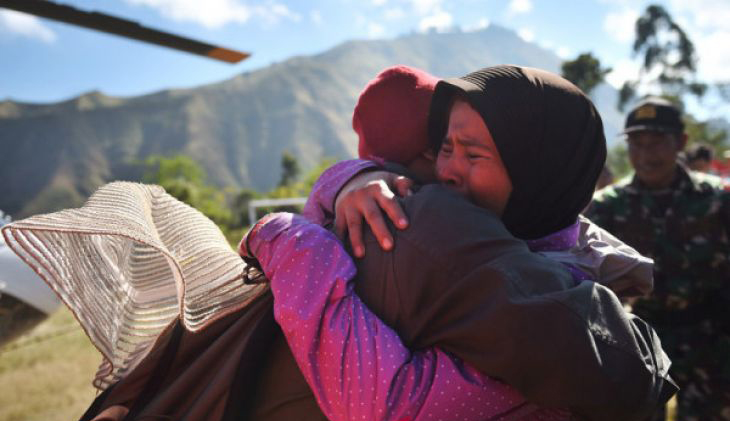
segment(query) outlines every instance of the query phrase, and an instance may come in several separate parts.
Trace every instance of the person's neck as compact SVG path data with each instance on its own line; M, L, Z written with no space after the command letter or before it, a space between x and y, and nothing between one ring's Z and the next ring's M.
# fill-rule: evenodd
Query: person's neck
M657 191L662 190L668 189L675 183L679 176L679 166L675 166L672 176L667 178L667 179L657 183L649 184L642 182L642 183L647 190Z

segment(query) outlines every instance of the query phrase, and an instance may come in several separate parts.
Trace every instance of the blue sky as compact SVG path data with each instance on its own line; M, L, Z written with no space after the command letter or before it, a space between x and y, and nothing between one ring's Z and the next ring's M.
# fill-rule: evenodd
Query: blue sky
M244 71L256 69L292 56L318 53L349 39L392 38L406 33L429 30L448 31L456 27L462 30L473 30L496 24L513 29L525 39L539 44L565 58L574 58L579 52L591 51L614 70L607 79L617 87L626 77L635 77L638 68L630 53L634 20L650 2L633 0L301 0L55 0L84 10L96 10L135 20L145 25L252 53L252 58L232 65L5 10L0 8L0 100L8 98L25 102L50 102L63 100L91 90L100 90L110 95L131 96L177 87L190 87L225 79ZM730 80L727 70L730 66L730 0L666 0L657 2L667 8L695 42L700 58L700 78L710 82ZM708 116L730 116L727 106L719 107L716 99L708 98L702 108Z

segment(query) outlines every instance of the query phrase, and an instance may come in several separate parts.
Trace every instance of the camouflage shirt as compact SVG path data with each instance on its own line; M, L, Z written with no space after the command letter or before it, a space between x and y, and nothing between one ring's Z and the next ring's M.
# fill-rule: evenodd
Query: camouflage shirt
M686 421L730 421L730 301L730 193L718 177L688 171L683 167L679 167L677 180L668 188L660 191L647 189L635 176L597 192L586 216L643 254L655 259L654 290L650 296L640 299L633 304L633 312L653 325L661 339L663 347L672 361L671 374L680 386L676 410L676 419ZM651 420L664 420L664 414L660 409Z
M678 165L678 177L669 188L661 190L649 190L634 176L598 191L586 215L593 221L645 255L655 260L655 284L652 296L636 303L635 310L639 315L658 325L696 324L709 318L716 322L727 321L727 307L730 303L730 193L719 177L689 171ZM723 323L721 330L726 330L730 325Z

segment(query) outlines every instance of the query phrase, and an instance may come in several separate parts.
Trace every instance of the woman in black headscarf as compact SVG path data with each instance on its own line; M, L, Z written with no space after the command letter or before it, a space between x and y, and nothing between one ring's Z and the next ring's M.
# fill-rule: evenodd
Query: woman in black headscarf
M438 153L447 131L450 111L455 97L463 97L479 114L488 128L511 181L513 187L502 216L503 221L511 233L520 239L531 240L541 238L574 224L578 215L591 199L595 184L606 160L606 145L601 118L590 100L570 82L554 74L542 70L515 66L497 66L479 70L461 78L447 79L438 83L433 97L429 122L429 132L433 148Z

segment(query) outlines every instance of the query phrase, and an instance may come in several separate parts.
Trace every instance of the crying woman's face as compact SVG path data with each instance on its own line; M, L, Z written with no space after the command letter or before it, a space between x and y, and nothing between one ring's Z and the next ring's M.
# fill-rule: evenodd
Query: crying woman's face
M501 216L512 191L512 184L489 130L478 112L467 101L456 99L451 109L447 133L437 157L436 168L439 181L451 187L477 205L489 209Z

